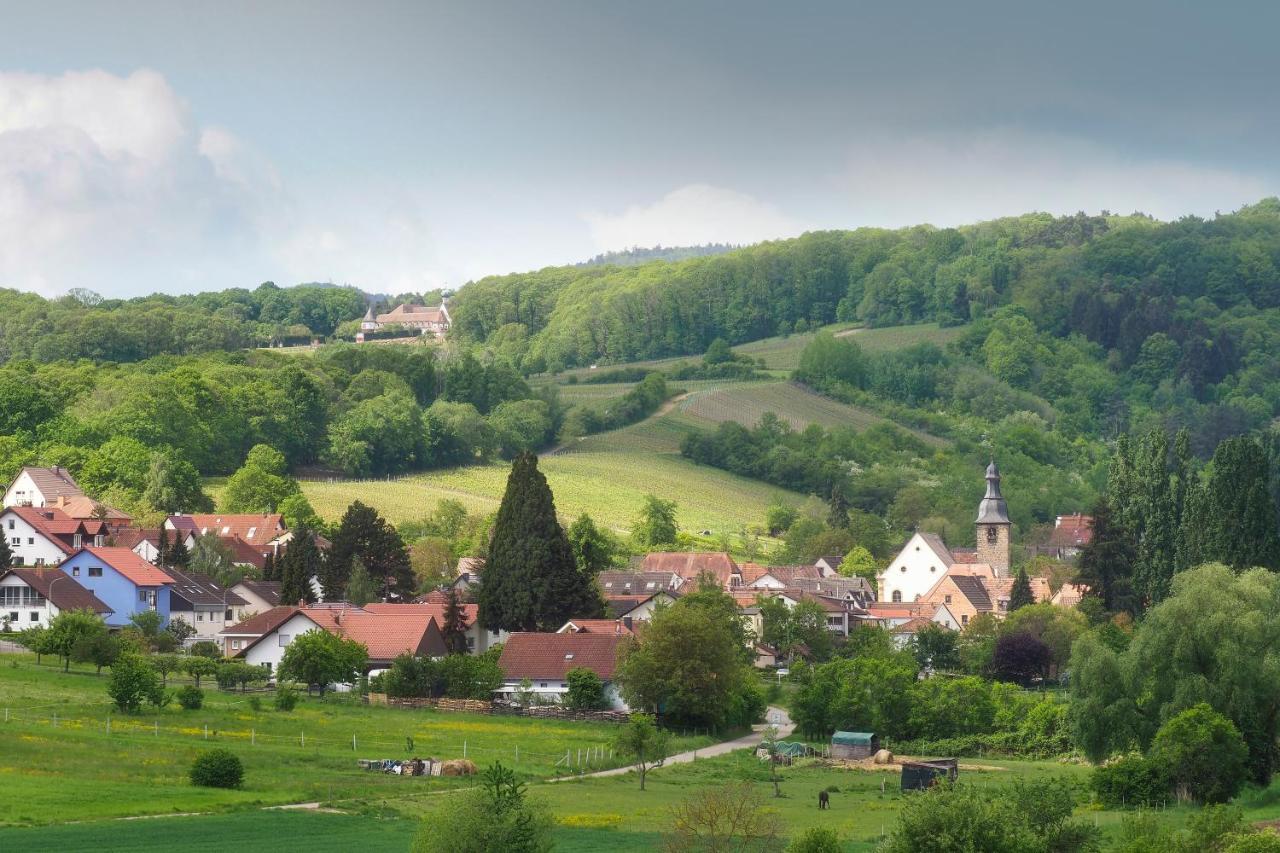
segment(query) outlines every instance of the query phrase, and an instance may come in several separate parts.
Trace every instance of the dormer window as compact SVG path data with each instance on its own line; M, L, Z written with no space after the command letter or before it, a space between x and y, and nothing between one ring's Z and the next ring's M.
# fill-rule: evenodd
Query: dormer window
M565 661L573 660L575 654L571 653L566 653L564 657Z
M247 538L253 538L256 532L256 527L250 527L247 533ZM225 527L224 530L225 533Z

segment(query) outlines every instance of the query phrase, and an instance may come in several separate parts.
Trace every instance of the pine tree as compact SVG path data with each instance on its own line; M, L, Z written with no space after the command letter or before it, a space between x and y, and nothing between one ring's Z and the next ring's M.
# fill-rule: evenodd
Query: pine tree
M465 614L455 589L450 588L447 594L445 609L441 630L446 646L450 654L460 654L467 652L467 646L465 632L468 627L465 618Z
M274 552L269 552L265 558L264 565L262 571L262 579L265 581L275 581L279 580L278 571L278 566Z
M321 571L322 558L310 530L304 525L293 529L291 538L278 563L278 570L281 583L280 604L292 606L300 601L313 602L315 598L310 579Z
M168 565L175 568L184 569L190 564L190 554L185 542L185 538L181 531L176 531L174 544L167 551Z
M8 540L5 536L0 536L0 572L6 571L12 567L12 554Z
M1148 433L1137 445L1133 469L1132 510L1128 513L1130 529L1137 534L1137 551L1133 574L1134 591L1149 607L1164 599L1169 592L1174 572L1178 533L1174 497L1168 465L1168 448L1167 435L1161 427Z
M1008 611L1012 612L1018 609L1035 603L1034 595L1032 591L1028 576L1024 567L1019 567L1011 590Z
M171 549L170 548L167 529L162 523L160 529L157 544L157 553L156 564L160 566L167 566Z
M1251 437L1240 436L1223 440L1216 448L1210 468L1210 475L1203 483L1204 493L1196 517L1188 517L1184 526L1193 525L1202 529L1202 552L1197 561L1220 561L1239 571L1251 567L1280 568L1280 533L1277 529L1276 506L1272 497L1268 454L1259 442Z
M850 503L843 489L839 483L832 483L828 504L829 509L827 522L828 526L834 529L847 529L850 523L849 514Z
M377 595L375 583L367 569L359 558L353 558L352 564L346 588L346 600L358 606L362 606L373 600Z
M525 452L514 460L494 527L494 531L478 594L480 622L487 628L514 631L555 630L571 617L598 616L604 609L592 578L579 571L568 539L557 518L552 494L544 476L538 469L536 455Z
M1136 550L1132 535L1114 516L1108 500L1104 498L1097 503L1092 511L1092 540L1082 549L1077 583L1087 587L1091 595L1101 598L1104 607L1108 612L1126 611L1132 613L1136 612L1131 579Z
M355 501L347 509L336 532L322 578L326 599L339 600L345 596L353 561L357 559L365 566L374 583L379 595L389 600L407 600L412 597L416 584L406 547L398 532L374 510L361 502Z

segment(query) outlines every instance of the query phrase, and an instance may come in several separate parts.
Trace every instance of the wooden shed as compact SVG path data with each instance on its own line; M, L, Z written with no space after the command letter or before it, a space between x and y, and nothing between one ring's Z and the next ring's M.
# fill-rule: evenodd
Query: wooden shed
M942 781L954 781L958 776L958 760L953 758L913 762L903 760L901 775L901 791L924 790Z
M867 732L853 732L837 731L832 736L830 752L832 758L860 759L871 757L879 748L879 739L876 734Z

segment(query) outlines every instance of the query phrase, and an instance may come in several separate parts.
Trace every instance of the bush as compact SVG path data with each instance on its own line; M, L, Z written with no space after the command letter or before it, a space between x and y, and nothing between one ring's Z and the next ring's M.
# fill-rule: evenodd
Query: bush
M135 713L140 710L143 700L158 706L163 705L167 698L159 676L147 660L140 656L131 654L120 656L112 666L107 691L120 711L128 713Z
M813 827L790 842L786 849L787 853L842 853L844 847L836 833L832 830L821 827Z
M238 756L226 749L217 748L199 753L191 766L190 777L192 784L205 787L226 788L238 788L242 785L244 772L242 763Z
M1178 790L1199 803L1226 803L1239 792L1248 775L1248 749L1236 726L1228 719L1205 703L1201 703L1171 718L1158 731L1149 750L1149 759Z
M602 710L607 707L603 682L594 671L581 667L576 667L569 670L566 677L568 687L565 699L565 705L572 710Z
M176 697L181 707L187 710L197 710L202 707L204 694L201 689L192 685L188 685L181 688L177 691Z
M214 641L202 640L191 645L189 652L191 655L213 659L221 659L223 655L217 644Z
M1090 777L1089 786L1102 804L1109 808L1155 807L1166 803L1169 798L1169 784L1166 778L1154 764L1138 755L1130 755L1096 768Z
M288 687L280 687L277 691L275 696L274 703L276 710L284 712L289 712L293 711L299 700L298 692L292 688Z

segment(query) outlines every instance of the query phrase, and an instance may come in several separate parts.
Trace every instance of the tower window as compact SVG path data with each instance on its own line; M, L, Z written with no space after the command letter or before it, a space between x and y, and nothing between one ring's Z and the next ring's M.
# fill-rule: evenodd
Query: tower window
M892 601L896 603L902 601L902 594L900 590L895 590L892 594Z
M988 527L986 533L987 540L989 544L995 544L998 539L998 533L995 527Z

